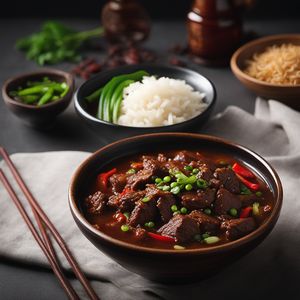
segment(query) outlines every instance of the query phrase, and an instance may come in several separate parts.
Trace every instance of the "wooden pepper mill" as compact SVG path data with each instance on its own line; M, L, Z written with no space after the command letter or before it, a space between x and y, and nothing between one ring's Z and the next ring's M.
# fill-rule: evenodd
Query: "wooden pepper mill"
M126 42L139 42L145 40L149 36L150 30L150 19L147 13L137 0L109 0L103 8L101 16L103 26L104 26L106 38L111 42L117 42L121 43Z
M238 47L242 38L242 23L240 19L240 5L231 0L194 0L191 11L188 14L187 18L188 40L189 51L194 55L200 58L200 63L211 65L226 65L229 61L229 59L234 50Z

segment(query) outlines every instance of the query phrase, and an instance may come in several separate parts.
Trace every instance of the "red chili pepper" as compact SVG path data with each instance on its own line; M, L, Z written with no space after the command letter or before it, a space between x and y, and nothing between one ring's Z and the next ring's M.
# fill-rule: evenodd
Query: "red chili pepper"
M118 220L116 221L120 223L122 222L126 222L127 220L126 216L122 213L120 212L118 213L117 213L112 217L116 220Z
M131 167L135 169L142 169L143 167L143 163L139 162L133 162L132 164L131 162Z
M133 190L130 188L124 188L123 191L118 195L120 196L124 196L126 194L131 192Z
M102 173L98 175L98 181L100 181L100 185L101 183L103 189L106 190L107 188L108 181L109 177L110 177L118 171L116 170L118 169L114 168L113 169L105 173Z
M164 236L150 232L148 232L148 235L152 238L159 241L168 242L175 242L175 239L170 237Z
M235 164L232 167L232 169L235 173L247 178L256 178L256 177L251 171L237 163L233 163Z
M252 207L247 207L243 209L242 210L240 214L240 218L248 218L250 214L252 211Z
M236 175L245 186L251 189L256 191L259 190L260 187L258 183L253 183L249 181L243 177L238 174L236 174Z

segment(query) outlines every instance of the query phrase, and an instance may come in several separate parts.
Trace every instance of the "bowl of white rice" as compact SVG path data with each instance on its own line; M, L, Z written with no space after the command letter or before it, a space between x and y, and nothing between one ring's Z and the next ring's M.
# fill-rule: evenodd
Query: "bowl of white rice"
M201 127L208 119L214 106L216 99L216 92L213 84L207 78L196 72L185 68L156 65L136 65L132 66L126 66L104 72L98 74L81 85L75 94L75 108L79 116L94 130L98 133L100 138L105 142L110 142L122 138L147 133L176 131L195 132L199 131ZM91 104L86 102L86 97L102 86L104 86L114 77L120 75L133 73L139 70L144 70L148 74L137 81L130 84L124 88L123 93L122 101L120 105L118 117L114 122L105 120L97 115L98 108L97 103Z

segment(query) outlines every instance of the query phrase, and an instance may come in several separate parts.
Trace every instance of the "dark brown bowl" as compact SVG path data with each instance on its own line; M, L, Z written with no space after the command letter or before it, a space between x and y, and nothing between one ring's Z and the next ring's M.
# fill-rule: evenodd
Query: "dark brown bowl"
M162 133L144 135L121 140L104 147L93 154L80 165L72 178L69 190L69 203L72 214L78 226L83 233L97 248L127 269L152 280L163 282L182 282L194 279L199 280L219 271L225 266L241 257L256 247L271 231L275 225L281 209L283 196L281 182L276 172L262 157L245 147L211 136L183 133ZM274 195L275 202L273 210L265 223L248 235L238 240L221 245L205 248L180 251L161 249L155 249L133 245L113 238L95 229L85 218L82 213L81 206L89 185L102 168L116 160L132 154L170 149L181 149L214 150L218 148L218 152L225 153L245 162L267 182Z
M247 60L251 59L255 53L261 53L268 47L275 45L280 45L286 43L291 43L296 45L300 45L300 34L284 34L280 35L274 35L260 38L248 43L238 49L233 55L231 59L231 69L240 82L247 88L257 95L267 99L274 99L282 102L296 109L300 110L300 101L299 97L300 93L300 85L284 85L272 84L258 80L246 74L243 70L245 69Z
M2 96L5 103L9 110L25 122L25 123L34 127L46 127L50 126L53 122L56 116L65 110L71 102L74 88L74 81L73 76L69 73L60 70L52 69L45 69L38 71L34 72L20 75L7 80L4 84L2 88ZM39 80L44 77L49 77L49 79L59 82L66 82L70 88L67 94L61 99L57 101L46 104L42 106L38 106L27 104L21 102L16 100L9 96L9 92L15 90L20 86L25 86L27 81L35 81Z

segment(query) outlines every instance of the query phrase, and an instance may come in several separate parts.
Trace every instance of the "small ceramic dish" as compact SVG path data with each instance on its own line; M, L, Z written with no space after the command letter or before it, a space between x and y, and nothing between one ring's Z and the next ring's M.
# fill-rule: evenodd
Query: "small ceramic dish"
M216 101L216 91L213 83L203 76L196 72L185 68L173 67L157 65L135 65L133 66L127 66L114 69L100 73L87 81L79 87L74 97L76 110L80 117L104 140L108 142L135 135L167 131L196 131L208 120ZM85 98L100 87L106 84L112 77L123 74L131 73L138 70L146 70L150 75L164 76L176 79L185 80L187 84L191 85L195 90L205 94L204 100L207 104L206 109L198 115L189 120L177 124L165 126L153 127L137 127L123 126L98 119L92 113L90 107Z
M300 85L284 85L272 84L258 80L246 74L243 70L245 69L247 60L251 59L255 53L261 53L268 47L275 45L287 44L292 43L290 44L300 45L300 34L283 34L281 35L273 35L257 39L246 44L238 49L233 55L231 59L231 69L240 82L247 88L257 95L267 99L272 99L280 101L296 109L300 109L300 101L299 97L300 93Z
M25 122L25 123L34 127L47 127L52 124L56 116L65 110L71 101L74 89L74 80L72 75L66 72L54 69L43 69L43 70L16 76L7 80L2 87L2 96L5 103L9 110ZM23 103L15 99L8 94L12 91L17 90L19 86L26 86L27 81L37 81L43 79L41 78L46 77L57 82L65 82L69 86L69 90L65 96L58 100L41 106L32 105Z

